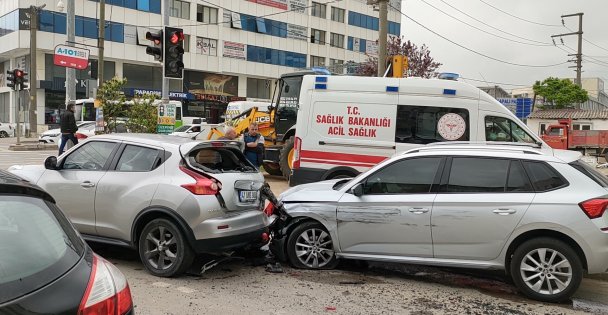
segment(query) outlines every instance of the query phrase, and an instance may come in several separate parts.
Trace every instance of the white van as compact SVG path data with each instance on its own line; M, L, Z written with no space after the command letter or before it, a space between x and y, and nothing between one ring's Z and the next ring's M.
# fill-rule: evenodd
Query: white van
M256 107L258 108L258 111L266 112L271 104L270 102L245 101L244 101L235 101L228 103L227 108L225 114L225 121L229 121L233 119L245 111L251 108Z
M290 186L322 180L355 176L398 152L434 142L449 141L496 141L523 142L548 149L547 145L510 111L496 100L476 87L454 80L411 78L381 78L338 76L305 75L303 79L298 108L292 175L290 179Z

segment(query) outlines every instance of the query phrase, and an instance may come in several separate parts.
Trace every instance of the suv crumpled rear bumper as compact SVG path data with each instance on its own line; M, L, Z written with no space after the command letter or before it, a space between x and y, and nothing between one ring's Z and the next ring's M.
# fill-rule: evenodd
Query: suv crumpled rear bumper
M216 253L223 252L246 247L249 246L261 246L268 242L268 238L264 239L262 236L265 232L267 236L269 232L268 227L264 227L253 231L241 234L207 239L195 240L193 245L195 253Z

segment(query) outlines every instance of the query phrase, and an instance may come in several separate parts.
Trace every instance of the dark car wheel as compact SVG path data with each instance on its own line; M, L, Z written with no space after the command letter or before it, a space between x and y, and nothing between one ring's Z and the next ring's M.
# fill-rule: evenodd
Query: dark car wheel
M578 288L581 282L583 274L583 269L580 259L574 250L568 245L556 239L548 238L537 238L525 242L514 251L510 267L511 275L515 284L522 293L528 297L537 300L547 302L560 302L569 299Z
M9 137L9 134L5 131L1 130L3 131L0 131L0 138L5 138Z
M332 269L337 265L337 261L334 250L332 238L323 225L317 222L305 222L295 227L290 234L287 244L287 255L289 260L292 265L298 268L309 269Z
M155 219L148 223L144 228L139 238L139 253L141 261L149 272L155 276L166 277L170 277L179 275L186 271L192 264L194 258L194 254L183 234L177 226L169 220L163 219Z

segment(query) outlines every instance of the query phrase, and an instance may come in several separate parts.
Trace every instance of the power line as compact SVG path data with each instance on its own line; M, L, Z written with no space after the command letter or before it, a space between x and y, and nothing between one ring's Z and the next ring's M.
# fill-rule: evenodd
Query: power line
M508 83L497 82L482 80L475 79L463 77L461 77L462 79L467 80L473 81L477 82L490 83L497 85L503 85L514 86L527 87L531 85L522 84L518 84Z
M419 0L421 1L429 6L442 13L462 23L487 34L503 39L514 42L526 45L537 46L553 46L552 44L548 43L537 44L524 42L512 39L495 34L487 31L463 21L452 15L438 8L424 0Z
M562 25L556 24L549 24L541 23L525 19L500 9L488 3L483 0L478 0L481 2L495 9L496 10L501 12L505 14L518 19L529 23L543 26L556 27L562 27Z
M593 58L592 56L587 56L589 55L582 54L582 57L586 57L588 59L584 59L584 61L594 64L608 67L608 62L602 61L598 59ZM571 47L565 44L562 45L570 50L571 51L565 51L567 50L560 48L559 46L555 46L558 48L567 53L574 52L576 51Z
M443 0L439 0L442 2L455 10L472 19L489 27L500 32L510 35L514 37L532 42L543 44L551 44L547 42L543 42L526 38L500 29L489 24L472 16Z
M476 54L495 61L516 66L538 68L551 67L566 64L567 62L545 65L540 65L520 64L507 61L492 57L474 50L455 42L440 34L432 30L415 20L396 8L389 4L391 7L413 22L422 27L428 31L436 35L453 44Z
M584 37L583 36L583 40L588 43L592 45L605 51L608 51L608 49L607 49L596 44L588 40ZM572 32L575 32L571 30L568 26L564 25L566 28Z

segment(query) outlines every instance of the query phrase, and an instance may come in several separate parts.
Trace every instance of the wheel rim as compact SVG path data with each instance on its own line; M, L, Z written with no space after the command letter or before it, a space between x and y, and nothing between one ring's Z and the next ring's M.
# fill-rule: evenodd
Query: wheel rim
M158 226L148 233L145 240L145 247L144 256L148 263L155 269L164 270L171 268L174 264L177 258L178 250L175 233L163 226Z
M289 151L288 156L288 160L287 160L289 168L292 169L293 169L293 159L295 151L293 148Z
M300 262L310 268L321 268L327 265L333 258L334 254L332 242L330 235L326 232L317 228L312 228L305 231L299 235L295 245L296 247L296 255Z
M563 291L568 287L572 280L573 274L571 265L567 258L561 253L553 249L547 248L539 248L531 251L525 256L520 265L520 271L522 279L529 288L538 293L548 295L552 295L557 294Z

